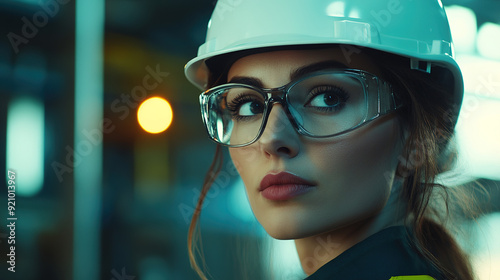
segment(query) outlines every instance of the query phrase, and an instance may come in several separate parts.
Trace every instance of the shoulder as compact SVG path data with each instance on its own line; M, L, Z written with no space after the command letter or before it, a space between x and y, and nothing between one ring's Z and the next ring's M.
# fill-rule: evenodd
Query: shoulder
M387 280L394 276L413 275L427 275L431 277L426 279L443 279L438 271L432 264L419 254L413 245L411 236L405 227L399 226L385 229L371 236L350 248L336 258L326 264L313 274L306 279L309 280L332 279L358 279ZM423 280L427 278L395 278L392 280L399 279Z

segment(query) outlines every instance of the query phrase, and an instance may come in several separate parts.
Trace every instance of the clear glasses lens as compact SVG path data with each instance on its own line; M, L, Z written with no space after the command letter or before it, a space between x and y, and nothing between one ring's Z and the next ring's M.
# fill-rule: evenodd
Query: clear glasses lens
M311 134L317 136L323 136L336 134L349 129L361 123L366 118L366 95L362 81L356 77L348 74L339 73L337 74L327 74L315 76L303 80L294 85L290 90L288 96L289 109L298 125Z
M338 134L358 126L380 113L378 80L373 76L369 77L356 73L339 71L311 76L289 85L285 88L287 106L296 127L311 136L322 137ZM219 86L201 96L205 108L202 113L210 136L216 141L223 144L233 146L248 144L253 141L260 134L268 109L269 90L262 90L250 86L230 84L226 86Z
M235 87L223 88L215 92L209 97L208 102L210 107L208 123L211 123L210 135L218 142L228 145L239 145L251 142L259 133L260 127L262 126L266 99L265 95L251 88L240 86Z

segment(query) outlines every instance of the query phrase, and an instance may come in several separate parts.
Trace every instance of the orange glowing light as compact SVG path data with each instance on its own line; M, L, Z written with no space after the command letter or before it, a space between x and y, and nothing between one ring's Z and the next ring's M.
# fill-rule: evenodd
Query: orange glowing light
M173 112L171 106L168 101L162 98L158 97L153 97L146 100L140 105L138 109L137 114L138 121L140 125L145 131L150 133L155 134L165 131L170 125L172 121L173 117Z

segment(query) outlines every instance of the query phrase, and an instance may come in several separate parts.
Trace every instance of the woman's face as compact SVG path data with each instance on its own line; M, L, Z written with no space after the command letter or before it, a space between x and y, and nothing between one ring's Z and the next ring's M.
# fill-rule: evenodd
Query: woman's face
M297 239L338 229L377 216L386 205L390 195L398 159L402 149L399 125L394 114L383 117L357 129L339 136L327 138L313 138L297 134L280 104L275 104L272 109L264 132L258 141L248 146L237 148L230 148L230 155L245 185L250 204L257 219L272 237L280 239ZM231 67L228 73L228 82L236 77L259 79L264 88L274 88L282 86L290 82L290 75L299 68L325 61L336 61L355 69L359 69L378 74L378 70L363 53L351 55L339 48L317 50L283 50L250 55L239 59Z

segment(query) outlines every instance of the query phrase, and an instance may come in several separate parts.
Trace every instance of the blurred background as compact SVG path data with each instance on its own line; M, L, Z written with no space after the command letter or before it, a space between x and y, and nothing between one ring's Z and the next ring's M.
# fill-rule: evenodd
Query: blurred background
M183 65L196 54L197 48L204 40L207 24L216 1L206 0L161 1L113 0L11 0L0 2L0 165L6 176L15 172L15 182L2 181L0 191L0 279L106 279L125 280L197 279L190 267L187 254L187 230L205 173L211 161L215 147L206 136L199 113L198 90L187 82L183 73ZM458 61L463 70L466 93L457 129L456 144L460 153L458 167L440 178L447 184L468 187L467 182L476 181L491 193L489 199L482 193L476 193L486 212L476 222L463 218L462 227L468 238L463 239L463 244L471 254L480 279L500 279L500 110L500 0L442 0L448 14L456 47ZM279 279L302 279L293 242L270 240L255 220L248 205L242 184L230 162L225 160L220 177L207 197L201 221L205 257L212 279ZM15 184L15 209L8 210L8 184ZM8 272L10 247L15 239L15 272ZM15 238L8 224L15 220ZM239 1L226 1L229 8Z

